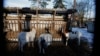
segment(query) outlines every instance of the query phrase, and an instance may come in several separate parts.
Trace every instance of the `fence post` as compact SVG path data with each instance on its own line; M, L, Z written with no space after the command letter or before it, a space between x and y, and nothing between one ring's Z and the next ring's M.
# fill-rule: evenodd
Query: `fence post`
M21 28L21 19L22 15L19 14L19 11L17 7L17 11L18 19L18 30L20 33L22 29Z
M3 31L6 31L7 29L7 20L6 22L7 13L4 13L3 16L4 20L3 18L4 27Z
M36 22L37 26L37 35L36 33L37 37L36 35L37 38L39 34L38 27L38 17L39 19L38 11L38 7L36 11L37 19L36 17L37 21L37 24Z
M53 18L52 23L53 31L55 28L55 22L54 24L56 14L56 10L53 10Z

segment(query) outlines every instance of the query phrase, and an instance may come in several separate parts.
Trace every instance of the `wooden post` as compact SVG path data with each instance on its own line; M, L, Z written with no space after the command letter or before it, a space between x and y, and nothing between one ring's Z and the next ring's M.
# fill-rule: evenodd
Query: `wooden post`
M3 18L4 27L3 31L6 31L7 30L6 26L7 28L7 20L6 22L7 13L4 13L3 16L4 20Z
M52 30L53 37L55 37L54 33L55 27L55 23L54 23L56 12L57 11L53 10L53 17L52 22L52 26L51 30Z
M54 22L56 14L56 10L54 10L53 13L53 18L52 23L53 29L55 29L55 25Z
M17 7L17 11L18 19L18 30L20 33L22 29L21 28L21 21L20 23L21 19L21 16L23 16L19 14L19 11Z
M4 13L3 17L3 21L4 25L3 31L5 34L5 36L3 36L8 39L10 37L8 36L7 35L8 31L7 27L8 21L6 21L7 13ZM7 36L8 37L6 37L6 36Z
M37 19L36 17L37 21L37 38L39 34L38 27L38 16L39 18L38 11L38 7L36 11Z

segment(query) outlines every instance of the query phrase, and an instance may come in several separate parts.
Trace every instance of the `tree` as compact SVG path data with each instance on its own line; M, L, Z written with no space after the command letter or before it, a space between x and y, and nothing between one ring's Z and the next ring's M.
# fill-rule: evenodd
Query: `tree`
M65 10L67 5L63 4L67 2L64 0L54 0L53 4L54 2L54 8L61 8L62 9L63 7Z
M50 0L28 0L32 2L32 6L38 8L46 8L47 4L48 6L48 1L52 1Z
M82 0L78 2L77 1L76 7L78 16L80 20L81 25L83 26L83 19L86 14L90 11L92 11L90 10L94 8L91 8L95 5L91 4L92 1L92 4L94 0L86 0L82 1ZM90 14L89 13L89 15L90 15Z
M87 2L86 2L81 1L77 3L76 7L79 19L80 19L81 26L83 26L83 20L85 13L86 9L85 11L87 4Z
M95 0L88 0L87 12L87 15L90 14L89 16L90 19L91 16L91 12L95 10L95 2L94 4ZM90 13L89 12L90 10Z

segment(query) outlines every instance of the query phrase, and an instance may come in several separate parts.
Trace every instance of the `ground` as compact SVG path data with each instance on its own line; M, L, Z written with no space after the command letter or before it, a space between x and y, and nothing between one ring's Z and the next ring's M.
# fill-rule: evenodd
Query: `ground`
M74 43L70 43L70 45L69 44L66 46L63 45L62 42L53 42L53 44L46 49L46 52L44 56L90 56L92 51L89 48L86 49L86 48L84 48L85 46L79 47L76 45L74 46L75 42ZM4 55L6 55L6 56L41 56L41 54L38 53L38 48L37 45L35 44L35 46L33 47L30 46L30 47L27 47L27 46L25 48L23 53L18 50L18 43L17 42L12 42L12 43L6 43L6 53ZM72 45L70 46L70 45ZM71 40L72 41L72 40ZM74 47L74 48L73 48Z

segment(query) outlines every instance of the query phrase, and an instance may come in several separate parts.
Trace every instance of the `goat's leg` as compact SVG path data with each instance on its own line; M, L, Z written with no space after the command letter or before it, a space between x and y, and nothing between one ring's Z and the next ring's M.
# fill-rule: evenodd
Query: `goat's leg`
M67 47L69 37L66 37L66 45Z
M30 46L30 42L27 38L28 41L27 42L28 48Z
M44 55L45 53L45 49L43 47L42 52Z
M21 45L20 41L18 42L19 46L18 45L19 52L21 49Z
M32 41L29 42L31 47L32 47Z
M34 46L34 42L32 40L31 45L33 48Z
M66 43L66 47L68 43L68 42L67 40Z
M23 52L23 45L20 41L19 44L19 51Z
M43 52L42 51L42 49L40 45L39 46L39 53Z
M30 41L29 44L29 46L33 47L33 41Z
M21 44L21 52L23 52L23 44Z

